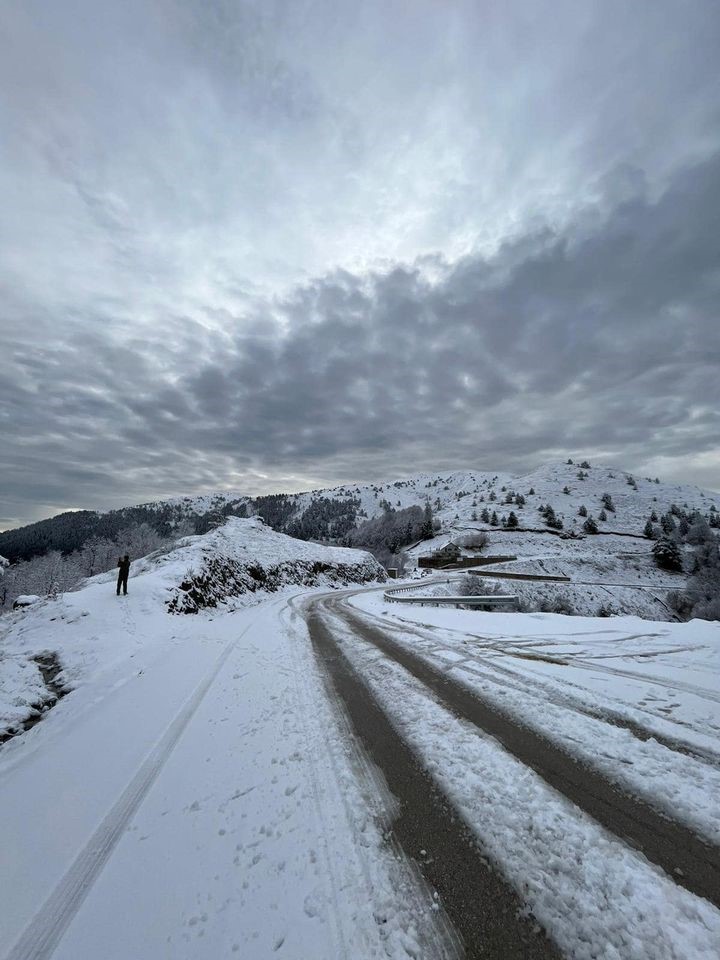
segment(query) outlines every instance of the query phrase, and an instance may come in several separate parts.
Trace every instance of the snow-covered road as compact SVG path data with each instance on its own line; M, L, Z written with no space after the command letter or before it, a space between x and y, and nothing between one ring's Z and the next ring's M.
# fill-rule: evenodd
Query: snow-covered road
M244 608L173 617L166 612L152 577L137 577L128 598L116 598L99 582L16 620L13 657L54 641L78 686L37 725L0 749L0 956L9 960L216 960L223 957L313 959L455 957L689 960L720 955L720 926L716 797L720 789L717 701L709 678L716 668L718 634L682 625L461 611L389 609L377 589L327 590L289 588ZM648 700L648 691L671 679L666 699Z
M315 600L310 624L320 636L333 637L337 656L346 660L357 681L365 684L393 727L473 833L480 848L568 957L696 957L717 955L720 945L720 849L717 845L717 796L720 780L716 738L708 734L708 722L717 722L717 712L706 713L704 731L691 722L698 698L714 707L718 634L716 625L696 626L694 641L680 645L699 674L705 658L705 688L695 684L679 729L660 742L637 718L622 725L616 697L609 697L609 713L603 714L603 699L528 678L501 676L503 658L536 666L536 657L510 643L503 652L503 626L518 642L537 633L539 619L547 630L589 626L575 618L414 609L387 607L379 593L366 592L355 597ZM625 623L592 620L595 631L634 641ZM462 924L462 906L444 900L454 922ZM469 632L470 627L501 629L492 639ZM692 625L661 625L686 638ZM563 661L547 653L547 661L557 666ZM357 725L361 737L364 724L361 716Z
M16 960L49 958L123 960L232 957L403 957L417 955L419 941L428 944L436 956L454 955L441 912L409 863L385 843L382 832L389 808L368 770L362 768L325 693L300 621L288 605L290 595L204 621L164 616L170 635L149 647L142 644L144 600L137 589L118 609L118 622L139 641L131 662L117 664L115 678L78 688L5 753L0 790L0 846L3 850L0 955Z

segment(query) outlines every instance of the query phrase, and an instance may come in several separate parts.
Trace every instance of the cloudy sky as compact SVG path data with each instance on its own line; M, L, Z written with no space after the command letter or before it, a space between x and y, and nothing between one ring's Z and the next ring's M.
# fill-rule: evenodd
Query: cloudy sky
M104 507L221 488L260 493L462 467L523 471L552 458L581 455L661 477L720 488L720 12L717 0L551 0L383 0L308 2L300 0L2 0L0 18L0 528L77 507Z

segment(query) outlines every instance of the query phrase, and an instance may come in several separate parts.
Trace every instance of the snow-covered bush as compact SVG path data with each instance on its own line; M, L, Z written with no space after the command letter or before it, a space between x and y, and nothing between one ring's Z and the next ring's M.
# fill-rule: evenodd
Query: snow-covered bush
M607 602L599 606L596 612L596 616L602 618L607 618L619 615L618 614L618 610L613 607L611 603Z
M487 545L489 540L488 535L482 531L467 533L455 539L455 543L460 547L466 549L471 549L477 551L484 549Z
M541 612L546 612L555 613L572 616L577 612L567 596L560 594L550 599L544 599L540 604L539 608Z

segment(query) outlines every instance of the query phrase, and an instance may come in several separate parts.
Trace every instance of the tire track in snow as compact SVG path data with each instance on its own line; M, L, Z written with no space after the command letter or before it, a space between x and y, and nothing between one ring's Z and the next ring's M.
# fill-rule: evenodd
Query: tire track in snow
M442 670L446 672L459 667L492 683L543 698L563 708L627 730L640 741L654 740L667 748L716 767L720 766L720 753L677 736L668 736L651 727L629 718L611 707L601 708L586 702L587 689L571 682L566 682L572 693L562 692L555 686L500 663L498 659L527 659L528 655L522 651L528 646L534 654L534 641L526 643L513 638L513 646L496 638L474 635L445 626L440 631L431 625L401 617L391 618L374 613L370 614L358 607L358 612L379 624L384 624L390 633L411 632L428 643L423 652L430 656L440 651L456 654L463 653L462 658L447 664ZM456 633L462 637L471 637L478 642L466 651L438 639L438 633ZM592 671L596 661L583 660L574 656L562 659L562 666L576 666L584 672ZM652 719L668 720L666 716L644 709ZM648 675L633 673L631 679L652 680ZM534 658L559 662L540 653ZM705 688L696 688L684 692L694 693ZM672 690L674 685L667 681L666 688ZM615 668L604 667L603 672L611 671ZM656 680L657 685L663 686L665 682ZM500 675L494 677L490 671Z
M706 842L685 826L664 816L645 802L624 792L600 773L583 764L519 721L483 699L480 694L463 686L373 625L340 598L322 600L322 609L340 620L350 630L372 644L423 683L454 713L493 736L514 756L537 773L551 786L617 836L637 849L686 889L720 907L720 850Z
M185 729L239 641L255 625L251 622L242 632L226 645L212 668L196 688L167 728L163 736L144 761L115 804L107 814L53 891L6 956L6 960L49 960L73 918L77 913L130 821L167 761Z
M434 960L459 960L464 954L453 926L434 898L421 871L392 837L392 816L395 800L379 782L376 767L355 734L351 719L343 705L338 702L332 676L317 660L317 649L308 632L306 603L301 596L290 601L289 633L293 638L292 648L297 680L302 688L302 703L298 703L300 718L308 717L307 708L311 708L315 699L308 691L312 675L331 701L331 707L343 745L343 758L350 759L364 802L392 855L392 881L396 895L402 899L404 911L415 931L422 934L423 955ZM332 888L341 889L348 883L348 871L358 870L363 878L366 896L371 898L376 925L384 925L377 911L387 909L378 895L363 827L358 825L358 811L342 784L341 766L332 737L327 737L327 730L319 737L310 736L310 719L304 719L305 740L310 747L309 756L315 806L325 835L330 835L320 796L333 787L344 810L346 822L353 836L357 854L352 865L347 863L334 867L325 842L325 857ZM314 754L316 750L323 753L333 774L333 785L322 779ZM343 954L337 953L337 960L350 957L346 945ZM302 634L293 623L297 620L303 623ZM338 869L342 875L338 884Z
M339 703L346 712L351 729L366 753L382 773L392 794L398 800L398 810L392 821L388 845L397 844L407 857L415 861L426 880L440 895L442 906L459 935L467 958L495 957L504 960L559 960L560 953L526 909L524 903L509 882L490 865L468 828L456 814L417 756L395 729L385 712L334 639L328 626L317 611L323 602L307 604L304 611L315 653L330 682Z

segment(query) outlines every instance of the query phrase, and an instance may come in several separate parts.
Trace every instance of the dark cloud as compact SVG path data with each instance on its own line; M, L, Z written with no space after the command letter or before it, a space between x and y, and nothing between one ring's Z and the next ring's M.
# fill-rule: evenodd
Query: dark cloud
M0 411L1 513L17 523L67 507L100 506L230 486L253 493L456 466L525 469L548 457L579 451L631 467L720 487L718 364L720 125L717 74L720 20L715 2L633 4L561 0L552 7L530 0L512 4L277 3L248 0L130 0L122 4L9 0L0 8L0 132L4 147L0 170Z
M274 478L295 474L338 479L471 464L518 470L566 450L618 457L629 467L709 455L717 468L720 430L720 234L717 230L720 156L678 174L656 203L642 196L627 199L590 230L587 217L562 235L546 231L505 246L494 258L469 257L444 267L442 278L431 282L417 266L364 275L340 271L307 283L268 307L274 320L266 327L268 305L249 316L226 317L225 334L216 338L187 323L166 346L159 336L148 353L139 342L125 348L99 327L58 350L38 346L32 354L19 349L3 381L5 458L8 502L97 503L196 489L262 471Z

